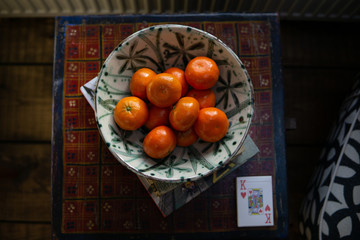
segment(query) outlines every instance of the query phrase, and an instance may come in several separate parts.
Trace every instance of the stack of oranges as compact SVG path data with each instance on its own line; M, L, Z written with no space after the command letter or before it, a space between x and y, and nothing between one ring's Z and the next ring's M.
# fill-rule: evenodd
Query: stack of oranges
M215 107L215 95L211 88L215 85L219 77L219 71L218 67L214 61L208 57L200 56L193 59L188 63L184 71L181 69L174 67L168 69L164 72L158 74L148 68L142 68L135 72L130 81L130 89L132 96L123 98L118 102L114 110L114 119L118 126L125 130L135 130L144 126L150 131L146 136L143 142L143 149L146 154L153 158L161 158L165 157L171 153L177 145L184 147L188 146L196 142L198 138L208 142L216 142L223 138L226 134L229 126L229 122L225 113L219 109Z

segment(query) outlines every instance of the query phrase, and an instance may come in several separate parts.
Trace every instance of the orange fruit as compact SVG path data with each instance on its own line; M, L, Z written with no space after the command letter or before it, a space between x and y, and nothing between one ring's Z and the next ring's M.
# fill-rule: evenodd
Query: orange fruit
M198 137L195 132L194 128L192 127L185 131L175 131L176 138L177 142L177 146L186 147L191 145L197 141Z
M153 104L158 107L167 107L173 105L181 96L181 88L182 90L181 84L177 77L171 74L167 73L160 73L155 76L148 84L146 88L146 92L148 100Z
M216 100L215 94L212 89L198 90L193 88L188 91L187 96L192 97L198 100L199 104L200 104L200 108L213 107L215 106Z
M179 68L175 67L173 67L166 70L165 69L165 73L168 73L173 75L177 77L180 82L182 87L182 91L181 95L182 97L186 95L187 92L189 87L185 79L185 74L183 70Z
M188 84L194 88L197 89L201 90L208 89L214 86L218 80L219 76L219 69L216 63L211 59L207 57L203 56L193 58L186 67L185 72L185 78Z
M154 158L158 159L163 158L169 155L174 149L176 145L176 138L175 134L172 129L166 126L158 126L151 130L145 137L143 143L143 149L146 154L151 157Z
M195 122L198 116L200 108L199 105L198 101L194 98L190 97L183 97L177 102L175 106L171 111L169 116L169 120L171 125L173 129L180 131L185 131L192 127L192 126Z
M136 96L144 100L146 100L146 87L147 85L150 81L156 74L154 71L148 68L141 68L134 73L130 81L130 91L133 96Z
M139 98L134 96L125 97L120 100L117 104L114 110L114 119L117 124L121 129L128 130L135 130L142 126L146 121L148 117L148 109L146 104L143 100Z
M149 104L149 115L147 120L145 124L145 127L150 130L158 126L163 125L169 125L169 116L171 109L171 107L160 108L152 104Z
M211 107L209 108L204 108L199 111L198 117L194 125L194 129L196 133L202 141L212 142L216 142L222 139L226 134L228 130L229 124L228 118L224 112L217 108Z

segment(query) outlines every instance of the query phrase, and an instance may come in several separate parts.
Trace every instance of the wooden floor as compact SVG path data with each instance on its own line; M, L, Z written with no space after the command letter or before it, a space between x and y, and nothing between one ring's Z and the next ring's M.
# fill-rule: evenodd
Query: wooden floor
M1 111L0 122L0 239L49 239L51 234L51 198L50 170L51 162L51 124L52 102L52 79L54 36L54 18L23 19L0 19L0 107ZM299 239L297 215L307 184L316 164L330 128L343 98L350 89L354 76L360 69L359 55L360 51L360 37L354 33L360 28L360 23L312 22L289 22L281 22L284 89L285 93L285 114L287 119L296 119L296 129L287 130L286 134L289 204L289 239Z

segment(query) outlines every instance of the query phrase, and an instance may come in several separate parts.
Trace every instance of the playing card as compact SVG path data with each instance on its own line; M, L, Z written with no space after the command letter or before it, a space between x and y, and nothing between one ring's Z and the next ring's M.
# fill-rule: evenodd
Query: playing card
M250 177L238 177L236 180L237 203L237 207L238 227L264 226L274 226L273 207L272 180L272 176L252 176Z

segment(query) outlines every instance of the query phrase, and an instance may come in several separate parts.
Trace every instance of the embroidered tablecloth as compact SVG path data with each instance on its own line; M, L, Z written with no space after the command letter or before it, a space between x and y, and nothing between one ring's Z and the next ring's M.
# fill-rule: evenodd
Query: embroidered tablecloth
M181 15L142 15L57 17L56 22L56 39L53 90L52 184L52 217L53 239L107 239L154 238L193 239L251 237L256 238L273 237L286 237L288 224L287 217L287 204L284 129L283 122L283 91L280 56L279 23L276 14L183 14ZM206 191L170 215L164 218L135 174L126 169L116 161L102 141L97 129L94 112L80 91L80 87L95 77L107 56L120 41L140 29L152 24L178 23L202 29L218 37L237 53L249 72L255 91L255 113L249 133L261 152ZM273 176L274 208L275 225L271 227L251 228L237 228L235 178L239 176L259 176L269 175Z

